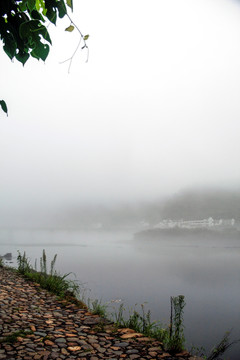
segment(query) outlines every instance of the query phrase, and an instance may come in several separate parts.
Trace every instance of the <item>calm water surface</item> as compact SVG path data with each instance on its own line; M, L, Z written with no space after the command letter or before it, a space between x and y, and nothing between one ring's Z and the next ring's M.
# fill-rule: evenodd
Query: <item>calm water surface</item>
M218 240L188 239L138 240L134 239L133 234L120 232L116 233L103 232L57 231L13 231L1 230L0 235L0 255L11 251L16 259L17 250L25 251L34 264L35 259L40 257L44 247L50 262L56 252L58 255L56 267L61 273L73 272L88 291L87 296L100 299L104 302L121 299L127 309L146 302L146 308L151 310L152 320L160 320L164 324L169 323L170 296L185 295L186 303L184 316L185 332L188 345L203 346L208 350L219 340L227 330L232 330L232 339L240 338L240 242L235 240ZM240 360L240 344L236 344L225 358Z

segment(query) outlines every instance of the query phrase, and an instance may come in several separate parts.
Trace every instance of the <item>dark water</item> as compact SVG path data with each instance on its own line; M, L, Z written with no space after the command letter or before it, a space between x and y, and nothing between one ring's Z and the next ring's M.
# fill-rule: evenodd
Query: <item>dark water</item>
M231 339L240 338L240 242L235 240L216 240L190 239L138 240L134 239L132 234L126 233L111 233L97 232L85 233L77 231L8 231L0 231L0 256L11 251L16 258L17 250L25 250L34 263L35 258L39 258L44 247L50 262L56 252L58 255L56 267L61 273L74 272L85 288L91 289L86 296L101 299L103 303L121 299L127 309L146 302L145 307L151 310L152 320L159 320L164 324L169 323L170 296L185 295L186 303L184 315L185 332L188 348L192 345L202 346L208 350L221 339L225 332L232 329ZM240 360L240 344L236 344L225 356L225 359Z

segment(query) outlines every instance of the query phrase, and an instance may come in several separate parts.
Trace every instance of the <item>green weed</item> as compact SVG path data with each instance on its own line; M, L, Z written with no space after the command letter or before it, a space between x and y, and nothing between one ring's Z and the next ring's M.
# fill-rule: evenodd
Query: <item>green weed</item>
M19 330L21 331L17 331L7 336L2 338L0 342L1 343L5 343L12 344L18 341L17 338L20 337L24 338L25 337L28 335L32 334L33 332L30 330Z
M146 336L157 339L164 344L164 348L170 352L175 353L180 351L184 349L185 338L183 331L183 309L185 305L184 296L180 295L176 297L171 297L171 309L170 326L163 327L161 323L151 320L151 314L149 310L145 312L145 307L143 303L141 306L141 311L137 311L135 306L134 310L129 310L129 316L126 318L124 306L122 303L119 307L117 312L116 310L112 315L113 319L117 326L122 327L127 327L133 329L137 332L143 333Z
M31 271L31 267L30 260L26 255L25 250L23 254L23 255L18 251L17 261L18 267L17 269L20 274L25 275L26 273Z
M229 340L230 335L230 331L229 331L225 333L223 337L220 341L211 351L208 357L207 356L207 360L215 360L219 359L219 356L226 352L226 350L230 348L233 345L239 342L240 342L240 339L230 342L230 338Z
M105 318L107 317L107 304L103 304L101 300L96 299L94 300L88 299L88 307L91 312L95 315L98 315Z
M180 351L184 349L185 339L184 334L183 315L183 311L185 304L185 299L183 295L178 295L180 296L170 298L171 302L171 313L170 318L169 337L167 341L167 349L171 352L175 353Z
M190 350L191 355L198 356L205 360L219 360L223 358L218 357L222 355L231 347L235 344L240 342L240 339L232 341L229 340L231 331L227 331L223 336L219 342L213 347L208 356L206 355L206 351L203 347L199 347L193 346Z
M18 255L17 259L18 265L18 272L23 275L30 280L39 283L41 287L57 295L61 298L67 295L70 296L75 296L78 294L79 288L78 284L72 280L66 279L71 273L61 275L55 270L55 266L57 255L55 255L50 265L50 271L48 274L47 265L47 259L46 254L44 249L42 256L40 259L40 271L37 271L37 263L35 260L35 270L31 265L29 258L27 258L25 251L22 255L18 250Z
M205 360L207 359L206 353L206 349L205 348L201 346L201 347L193 345L192 345L190 349L189 350L190 354L193 356L200 357Z
M164 343L167 336L167 329L163 328L160 322L152 321L151 318L151 313L149 309L146 313L144 304L141 304L141 312L137 311L135 305L135 308L128 311L129 313L127 317L125 314L125 309L122 303L117 310L112 313L112 318L118 327L125 327L133 329L137 332L141 333L151 338L154 338Z

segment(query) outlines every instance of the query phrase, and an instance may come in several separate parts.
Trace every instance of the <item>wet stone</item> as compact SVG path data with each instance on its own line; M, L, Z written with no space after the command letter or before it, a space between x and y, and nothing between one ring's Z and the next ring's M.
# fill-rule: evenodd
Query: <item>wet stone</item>
M139 351L136 349L129 349L131 350L127 350L126 353L129 354L137 354Z
M70 338L65 339L69 342L77 342L80 340L77 338L72 337Z
M134 354L133 354L129 356L131 360L139 358L141 356Z
M57 343L65 343L68 341L64 338L58 338L54 341Z
M47 335L47 333L41 332L34 332L34 335L42 337L46 337Z
M88 318L90 319L86 319L82 322L85 324L90 325L94 325L99 323L100 322L100 318Z
M126 342L121 342L119 343L115 342L115 345L119 347L126 347L130 344Z
M0 343L0 359L13 360L102 360L158 360L162 359L167 360L197 360L185 352L179 353L179 357L173 357L162 349L162 345L157 341L147 338L142 335L140 339L130 338L126 341L120 338L121 333L114 334L113 327L110 323L99 317L92 314L86 310L77 308L76 304L70 304L63 301L59 301L56 296L50 294L46 291L43 291L38 285L28 282L15 273L4 268L0 268L0 342L7 336L19 330L31 330L33 334L18 338L14 344L8 344ZM101 320L101 328L98 333L98 324Z
M57 359L59 355L60 354L56 352L52 352L51 355L52 360L53 359Z
M121 351L115 351L114 350L113 355L118 356L122 355L124 353Z

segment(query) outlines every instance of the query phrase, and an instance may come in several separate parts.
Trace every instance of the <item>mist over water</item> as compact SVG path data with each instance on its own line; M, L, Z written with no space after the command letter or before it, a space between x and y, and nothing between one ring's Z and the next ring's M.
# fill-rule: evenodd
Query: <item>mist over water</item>
M57 252L57 268L62 273L73 272L85 290L84 295L93 299L97 298L109 303L109 312L113 311L112 300L121 300L125 305L126 309L134 308L135 304L139 305L146 302L146 308L151 310L152 320L160 320L164 325L169 323L170 296L185 294L186 304L184 315L185 332L188 348L192 345L205 347L207 351L221 338L226 331L232 329L232 338L239 338L239 325L240 321L239 304L239 267L240 245L239 239L220 239L208 240L200 238L188 239L164 238L160 240L148 238L144 239L136 239L130 232L80 231L17 230L13 231L6 230L0 232L1 252L12 252L16 260L17 250L26 251L33 264L35 259L40 257L43 248L45 248L49 262ZM237 360L239 356L239 344L229 352L231 360Z
M73 272L86 288L91 290L90 295L108 302L115 299L122 299L128 308L146 301L153 317L165 323L169 322L169 297L181 294L185 295L187 304L184 317L186 327L185 331L188 344L202 345L208 349L215 344L227 330L233 329L233 338L239 337L238 331L240 322L239 313L240 287L239 266L240 244L239 236L235 238L231 233L226 233L226 237L221 236L207 237L200 234L196 236L138 237L133 237L136 232L155 228L163 219L178 220L228 219L235 219L233 228L240 229L240 192L236 190L210 189L186 190L165 199L138 203L92 204L71 204L51 207L27 208L23 211L15 208L8 212L3 212L0 221L0 256L12 251L16 261L17 250L25 251L33 261L41 256L42 249L45 248L49 259L58 254L57 268L63 273ZM232 351L231 359L237 360L238 349Z
M169 296L185 295L187 304L184 313L185 333L188 349L192 346L203 346L207 351L219 341L226 331L232 330L232 339L239 338L240 314L239 310L240 292L239 260L240 254L240 239L239 235L240 223L240 192L236 190L211 189L192 189L186 190L165 199L138 203L87 204L83 205L71 204L65 207L34 208L17 213L15 208L11 213L2 214L0 230L0 256L12 251L16 265L17 250L25 251L34 264L35 259L39 259L44 248L50 261L57 252L57 269L62 273L74 273L82 285L84 297L97 298L109 303L109 312L113 312L111 300L121 300L127 309L146 302L146 308L151 310L152 319L160 321L165 325L169 323ZM212 219L228 223L227 228L209 234L205 229L190 233L185 229L160 234L158 228L164 219L169 222L201 220L207 222ZM229 355L232 360L238 360L240 349L238 344L229 351ZM153 230L155 235L151 235Z

